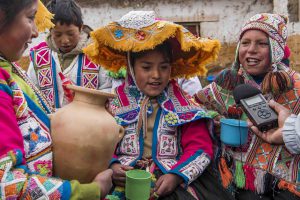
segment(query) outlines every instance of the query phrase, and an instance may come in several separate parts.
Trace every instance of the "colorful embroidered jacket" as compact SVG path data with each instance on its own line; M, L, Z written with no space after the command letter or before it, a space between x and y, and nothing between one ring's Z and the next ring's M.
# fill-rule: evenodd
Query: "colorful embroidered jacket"
M160 107L157 113L153 130L152 151L152 157L155 163L163 173L173 173L181 176L187 185L201 175L201 174L209 164L212 156L212 144L210 136L205 124L201 119L208 118L207 113L202 110L196 102L189 98L184 96L176 81L172 80L166 90L160 95L156 99ZM118 96L111 104L112 110L114 110L115 118L119 124L125 127L125 135L117 147L112 163L118 162L124 165L129 165L134 166L138 160L142 159L143 151L143 146L144 142L143 129L138 130L138 118L141 111L142 93L133 85L128 86L124 84L115 89ZM153 109L150 100L147 106L147 115L151 115Z
M23 93L17 84L4 69L0 68L0 112L1 114L0 129L1 146L0 151L0 170L1 190L0 195L2 200L6 198L11 199L23 198L36 199L43 197L47 197L51 199L69 199L71 192L71 187L69 182L54 178L46 178L52 175L52 155L51 146L52 142L49 131L50 125L49 119L42 109L34 102L30 99L26 93Z
M268 192L268 188L273 187L266 182L272 182L266 180L273 180L265 177L272 177L279 180L278 187L282 189L286 189L300 196L300 173L300 155L292 155L284 145L274 145L264 142L253 133L252 133L250 128L248 135L248 141L246 144L239 148L230 147L223 144L221 149L220 156L215 162L219 165L220 175L222 179L223 186L227 188L229 187L231 178L237 187L256 191L259 195ZM228 118L230 115L234 114L235 107L235 103L233 98L232 91L223 89L215 83L212 83L199 92L197 95L198 100L209 109L217 111L220 114ZM288 71L294 82L294 89L288 91L275 96L269 95L269 96L279 103L290 109L293 113L298 114L300 110L300 75L294 71ZM229 178L224 172L228 166L230 169ZM245 120L247 119L245 113L240 117ZM244 79L246 83L248 80ZM228 162L223 162L225 160Z
M30 59L31 57L31 64L28 70L28 74L32 81L37 85L54 108L59 108L68 103L64 97L64 93L62 85L62 81L58 73L61 72L76 85L82 86L87 88L103 90L107 92L111 92L113 79L107 76L106 71L99 66L93 63L88 59L86 55L82 53L75 57L72 63L66 69L62 71L62 70L57 52L50 49L46 42L43 42L31 49Z
M48 117L45 113L49 112L49 108L46 103L33 85L29 86L30 82L26 74L17 67L5 61L0 61L0 139L1 143L0 148L0 199L82 199L100 199L99 187L96 183L82 185L77 181L66 181L52 177L52 141L50 133L50 122Z

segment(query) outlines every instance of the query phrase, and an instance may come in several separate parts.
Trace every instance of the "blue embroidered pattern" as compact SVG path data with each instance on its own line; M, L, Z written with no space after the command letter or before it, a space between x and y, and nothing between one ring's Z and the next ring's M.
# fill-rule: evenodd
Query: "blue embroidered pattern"
M123 37L124 35L122 31L123 30L118 30L120 29L116 30L115 33L114 31L115 37L119 39Z

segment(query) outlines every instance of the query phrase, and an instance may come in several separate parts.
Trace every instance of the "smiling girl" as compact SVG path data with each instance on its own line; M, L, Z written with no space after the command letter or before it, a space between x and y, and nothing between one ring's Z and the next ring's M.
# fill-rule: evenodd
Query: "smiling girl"
M151 171L157 179L154 190L153 197L157 197L169 199L197 199L202 196L197 189L199 185L198 178L205 170L213 156L211 139L206 123L210 121L208 114L180 89L174 77L187 77L203 73L205 69L205 64L213 60L219 51L220 45L218 41L207 39L198 39L180 25L165 21L157 21L153 11L132 11L119 20L99 29L92 34L94 41L85 51L93 61L98 62L108 69L116 71L123 66L127 66L127 75L124 84L116 88L117 98L112 101L111 106L117 122L125 128L125 135L116 148L115 155L111 163L111 169L113 169L113 180L116 186L125 186L125 171L135 168L140 168Z
M296 72L286 66L281 60L285 57L285 48L287 37L287 18L278 14L262 13L253 16L245 23L241 30L237 50L237 55L232 67L221 72L215 80L215 83L210 84L197 94L198 100L209 108L216 111L225 118L238 118L247 119L247 115L236 105L232 94L235 87L244 83L249 84L260 90L267 99L272 99L288 108L293 113L298 114L299 110L298 106L300 93L300 75ZM299 191L300 177L299 169L300 163L300 156L292 154L284 145L264 140L254 134L252 130L249 130L247 143L238 148L223 144L220 147L220 151L217 155L215 162L218 166L217 171L223 187L227 189L220 195L224 195L228 190L237 200L250 199L279 200L300 199L300 189ZM291 136L288 140L292 140Z

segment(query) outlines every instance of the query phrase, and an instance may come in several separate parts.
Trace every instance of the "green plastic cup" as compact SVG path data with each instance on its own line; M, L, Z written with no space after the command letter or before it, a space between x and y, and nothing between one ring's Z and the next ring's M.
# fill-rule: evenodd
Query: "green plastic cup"
M151 178L151 173L148 172L144 170L140 170L136 169L135 170L131 170L126 172L126 176L125 193L126 199L131 200L147 200L150 198Z

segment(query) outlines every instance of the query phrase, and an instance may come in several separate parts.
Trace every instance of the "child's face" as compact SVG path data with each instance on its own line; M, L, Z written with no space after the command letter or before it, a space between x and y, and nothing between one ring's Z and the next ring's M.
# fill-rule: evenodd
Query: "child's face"
M159 95L164 90L168 83L170 78L171 72L171 67L169 59L165 58L165 57L162 52L155 50L150 51L145 55L136 59L134 65L134 72L136 80L136 83L140 90L146 95L150 97L154 97Z
M68 25L64 23L65 24L62 24L58 22L55 26L51 31L51 35L56 45L62 53L67 53L73 50L77 45L80 39L80 31L81 31L79 27L73 24Z
M241 39L239 50L239 60L242 65L247 72L248 73L255 76L267 74L266 73L271 70L270 47L270 46L267 34L261 31L257 30L247 30L243 35Z
M34 22L35 15L37 11L37 0L33 3L22 10L8 26L4 28L0 35L0 54L8 60L12 62L19 60L25 50L28 46L28 44L32 42L32 38L36 38L38 36L38 32L36 26ZM0 14L1 17L1 11ZM0 20L3 21L3 19Z

